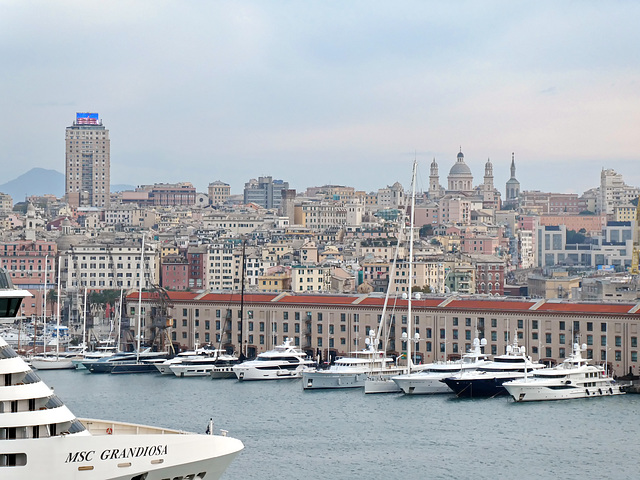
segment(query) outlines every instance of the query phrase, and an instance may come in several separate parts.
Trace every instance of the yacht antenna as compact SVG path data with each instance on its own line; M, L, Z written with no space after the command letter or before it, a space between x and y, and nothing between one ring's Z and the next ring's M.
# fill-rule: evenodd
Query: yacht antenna
M136 363L139 363L140 359L141 328L141 310L142 288L144 269L144 258L145 236L144 232L142 236L142 241L140 259L140 270L138 302L138 309L137 328Z

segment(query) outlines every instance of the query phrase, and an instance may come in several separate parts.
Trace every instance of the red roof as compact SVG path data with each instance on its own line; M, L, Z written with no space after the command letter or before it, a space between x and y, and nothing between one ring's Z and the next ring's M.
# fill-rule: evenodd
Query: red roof
M615 304L611 303L607 304L593 304L561 303L546 303L536 310L539 311L566 312L572 312L586 314L598 314L602 313L609 314L627 314L633 307L633 305L625 304ZM640 313L637 313L633 315L640 315Z
M413 300L412 307L423 308L432 308L436 307L442 303L444 299L441 298L437 299ZM368 297L359 303L358 305L369 306L384 306L384 297ZM391 297L389 299L388 305L392 305L404 307L408 307L408 300L400 298L398 299Z
M443 308L450 309L483 310L510 311L516 310L517 311L522 311L530 309L536 302L524 302L500 300L466 300L463 299L459 300L453 300Z
M357 297L347 296L336 296L314 295L287 295L279 299L277 303L309 304L314 304L329 305L333 304L338 305L346 305L351 304L357 300Z
M238 303L242 300L242 294L233 292L235 293L210 293L203 296L199 301L217 302ZM269 302L277 296L276 294L244 294L244 303L258 303Z

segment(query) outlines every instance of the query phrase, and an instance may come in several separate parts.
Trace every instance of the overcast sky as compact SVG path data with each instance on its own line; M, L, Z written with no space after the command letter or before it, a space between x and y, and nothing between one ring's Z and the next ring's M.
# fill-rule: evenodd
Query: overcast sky
M601 168L614 168L630 185L640 185L639 143L640 115L640 1L618 1L318 1L174 1L0 0L0 156L2 164L1 184L37 166L64 172L64 133L79 111L98 112L111 137L111 184L135 184L190 181L202 192L211 181L221 180L231 185L232 193L240 193L246 181L264 174L288 181L297 190L333 182L371 191L399 181L408 188L414 155L420 163L420 188L428 188L429 163L436 157L442 186L461 146L477 184L481 182L487 157L493 161L496 186L503 192L513 151L522 189L579 193L598 184Z

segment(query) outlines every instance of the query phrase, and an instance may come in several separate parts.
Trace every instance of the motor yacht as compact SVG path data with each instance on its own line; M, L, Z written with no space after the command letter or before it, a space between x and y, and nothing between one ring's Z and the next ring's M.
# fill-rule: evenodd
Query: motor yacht
M170 366L170 371L176 376L180 377L203 376L211 376L213 370L217 367L227 367L229 372L233 375L232 367L240 362L237 356L227 354L224 350L216 350L215 354L207 357L185 358L180 362Z
M446 384L441 381L445 378L450 377L463 371L470 372L488 364L487 355L482 352L482 348L487 344L486 339L482 339L474 338L472 349L464 355L460 360L434 363L428 365L422 370L418 372L392 377L392 379L402 392L409 395L452 393L452 389Z
M577 398L590 398L625 394L620 385L608 375L604 367L590 364L589 360L583 358L581 352L586 350L587 346L583 343L582 348L575 342L571 355L564 360L561 364L555 367L542 369L535 371L521 379L506 382L502 385L516 402L555 400L561 400Z
M505 354L494 357L494 360L472 371L461 371L454 375L441 380L459 397L489 397L500 396L508 394L502 384L508 381L523 378L526 370L530 372L546 367L541 363L532 361L530 357L526 355L526 350L524 346L518 346L516 334L512 345L507 345Z
M367 347L363 350L351 352L348 356L336 359L334 363L327 369L310 369L302 372L303 384L303 389L307 390L316 389L357 388L364 387L367 376L390 375L396 375L401 373L404 368L396 365L393 358L387 357L385 353L377 348L375 344L375 333L372 328L370 335L366 340Z
M255 360L246 361L233 366L233 371L239 380L273 380L291 378L300 378L302 373L303 369L315 366L315 363L301 350L292 344L292 338L287 338L283 344L277 346L273 349L259 354Z
M78 419L57 396L4 340L0 339L0 445L0 468L3 480L47 479L120 480L159 480L173 478L218 479L243 446L242 441L223 435L201 435L174 430L114 421ZM24 298L32 296L28 291L14 289L7 273L0 270L0 285L10 287L0 289L0 317L15 317Z

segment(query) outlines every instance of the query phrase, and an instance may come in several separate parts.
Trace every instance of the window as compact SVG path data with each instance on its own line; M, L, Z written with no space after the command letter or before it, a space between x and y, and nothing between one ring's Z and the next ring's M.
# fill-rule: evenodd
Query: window
M537 330L538 328L538 321L536 320L532 320L532 324L531 322L532 327L530 327L534 330Z
M593 323L591 322L587 322L587 331L593 331Z
M637 337L631 337L631 347L637 347Z
M552 354L552 349L550 347L546 347L545 350L545 354L547 358L551 358Z
M607 324L605 323L601 323L601 332L606 332L607 330Z
M517 322L517 328L519 329L523 329L523 321L522 319L518 319Z
M491 340L492 342L496 342L497 340L497 332L495 331L491 331Z
M455 340L459 339L458 338L458 329L453 329L452 333L454 341Z
M442 329L440 329L440 337L441 339L445 339L446 337L446 332L444 328Z
M559 343L563 345L565 344L565 334L559 334ZM564 355L561 354L560 356L564 358Z
M491 327L493 328L497 328L497 319L493 318L491 320Z
M546 333L545 336L545 343L550 344L552 343L552 334L550 333ZM549 357L550 357L550 355L546 355Z
M593 335L587 335L587 345L593 345Z
M621 336L615 336L615 346L617 347L621 347L622 341Z
M322 324L318 324L317 327L317 332L318 334L322 334L323 333Z
M559 329L561 330L565 330L565 321L560 321L559 324Z
M467 340L471 340L471 330L465 330L465 339Z
M606 335L602 336L601 337L601 346L606 346L607 344L607 339Z
M470 327L471 325L471 318L465 318L465 326Z
M453 317L453 326L458 326L458 319L457 317Z

